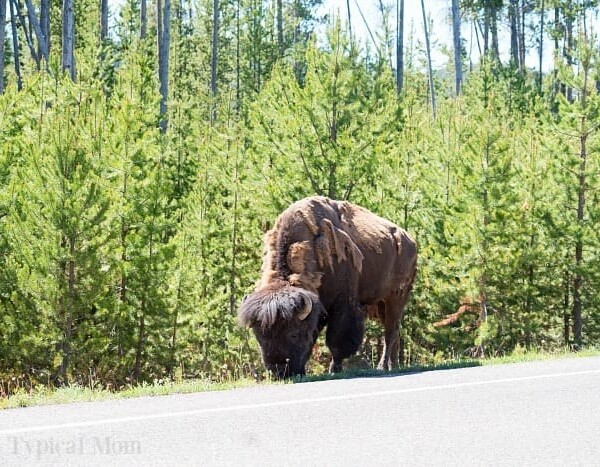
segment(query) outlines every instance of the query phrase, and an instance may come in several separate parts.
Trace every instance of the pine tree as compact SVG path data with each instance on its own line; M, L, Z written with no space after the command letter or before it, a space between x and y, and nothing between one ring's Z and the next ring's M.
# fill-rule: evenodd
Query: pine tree
M370 184L376 168L375 155L387 141L386 129L395 127L396 98L390 92L394 85L389 69L378 78L371 80L353 47L348 42L338 23L329 33L328 51L322 52L313 46L308 49L306 57L307 73L301 84L297 82L293 68L284 66L277 68L269 85L261 94L253 111L253 149L258 156L256 162L266 176L268 192L279 207L288 200L314 193L347 200L356 189Z

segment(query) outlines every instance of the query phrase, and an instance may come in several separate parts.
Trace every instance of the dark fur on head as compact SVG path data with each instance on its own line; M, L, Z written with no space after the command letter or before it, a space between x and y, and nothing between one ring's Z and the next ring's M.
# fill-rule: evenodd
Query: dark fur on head
M290 321L296 316L301 314L306 307L311 307L311 313L315 308L319 308L319 314L325 313L316 294L301 288L288 285L279 288L271 288L258 290L246 297L240 307L238 313L238 319L241 325L251 327L257 326L264 330L273 327L279 320Z
M261 347L261 352L266 368L277 377L283 377L305 374L305 366L318 335L326 320L326 312L317 295L302 288L280 283L277 288L259 289L245 299L239 309L238 316L240 324L251 327Z

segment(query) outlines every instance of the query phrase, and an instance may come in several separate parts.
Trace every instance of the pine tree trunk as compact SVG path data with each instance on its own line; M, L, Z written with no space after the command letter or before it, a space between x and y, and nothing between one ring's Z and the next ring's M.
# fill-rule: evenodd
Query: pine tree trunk
M6 0L0 0L0 94L4 94L4 73L5 69L4 48L5 37L6 21Z
M216 122L217 115L216 98L218 90L218 85L217 81L218 77L218 49L219 45L218 41L219 35L219 0L213 0L213 27L212 34L211 57L211 79L210 86L213 99L210 118L212 123Z
M51 8L50 4L50 0L40 0L40 24L42 35L44 39L47 48L47 52L46 59L48 60L50 54L51 46L50 23Z
M510 0L510 3L508 12L510 24L510 54L512 65L518 69L519 67L519 58L518 35L517 17L518 3L517 5L518 0Z
M431 55L430 40L428 31L426 9L425 11L424 0L421 0L421 5L426 46L428 67L429 83L430 95L431 99L432 113L434 120L436 117L436 105L435 90L434 86L432 64Z
M68 374L70 363L72 347L72 340L75 323L74 315L76 312L76 271L74 258L76 253L75 249L76 241L74 237L69 238L64 236L61 241L61 248L68 248L68 261L60 259L60 268L64 276L59 279L60 284L66 278L67 289L61 287L62 291L61 295L59 308L61 313L63 337L60 346L62 357L59 372L60 383L64 385L68 382Z
M563 85L559 82L558 75L558 68L555 63L553 74L554 78L554 92L555 96L562 91ZM558 31L560 27L560 10L557 6L554 9L554 26L556 31ZM559 38L558 34L554 34L554 53L556 57L559 57L560 46L559 43Z
M566 14L565 17L565 48L564 46L563 54L566 59L567 64L570 69L574 63L573 59L572 52L574 44L573 31L573 20L570 14ZM568 101L572 103L574 101L573 94L573 88L567 85L565 89L565 95Z
M235 57L236 67L236 100L235 107L239 115L241 111L242 102L241 101L241 33L241 0L236 0L236 53Z
M352 40L352 30L351 15L350 0L346 0L347 15L348 27L348 32L350 40Z
M139 318L138 327L138 335L137 339L134 366L132 374L132 377L135 382L140 378L143 361L143 353L145 337L145 306L146 308L145 298L143 298L141 304L141 313Z
M564 286L563 311L563 333L565 346L569 346L571 342L570 341L570 323L571 313L569 312L570 304L570 287L571 281L568 269L565 271Z
M583 322L582 317L583 306L582 299L582 294L583 278L580 269L584 263L583 254L583 241L579 235L575 245L575 269L573 281L573 335L575 344L579 349L582 345L582 326ZM580 227L583 225L586 200L586 174L587 152L587 134L582 134L580 138L580 164L578 178L578 192L577 223Z
M63 0L62 9L62 71L68 74L74 82L76 78L74 50L75 34L74 9L74 0Z
M484 1L484 26L483 33L484 51L484 55L488 56L489 50L489 44L490 26L490 22L491 18L490 11L489 0Z
M525 22L525 13L524 0L521 0L521 5L519 9L520 16L519 19L520 26L519 27L520 38L519 43L519 70L521 71L525 70L526 43L525 36L526 27Z
M574 342L577 347L581 348L583 342L582 335L582 327L583 323L582 316L583 309L582 296L583 278L581 270L584 262L583 253L583 239L580 231L575 242L575 268L573 282L573 332ZM581 116L578 185L577 224L580 229L583 227L586 201L586 189L587 181L586 170L588 153L587 148L587 141L589 133L587 126L587 117ZM581 65L583 74L583 87L581 91L581 109L584 114L587 110L587 100L590 66L589 62L582 61Z
M403 89L404 71L404 0L397 0L396 6L397 20L396 56L396 84L397 94L400 95Z
M234 191L233 210L232 241L231 256L230 289L230 314L235 316L236 310L236 278L238 273L237 268L238 242L239 218L238 220L239 177L239 146L235 151L234 183L233 187Z
M147 34L147 0L141 0L140 7L140 39L145 39Z
M277 35L278 45L279 57L283 57L284 53L284 43L283 20L283 4L282 0L277 0L276 6L277 10L276 12L277 20Z
M164 7L159 0L157 3L157 15L159 27L158 41L158 56L159 76L161 100L160 103L160 113L161 117L160 126L162 133L166 132L168 125L168 119L167 115L168 107L169 79L170 36L171 10L171 0L164 0Z
M454 51L455 79L455 92L457 96L460 94L462 79L462 67L461 52L462 48L461 33L461 24L459 0L452 0L452 11L453 29Z
M41 24L37 17L34 6L30 0L25 0L26 7L28 15L29 22L35 33L38 44L37 58L38 68L41 59L45 59L47 63L49 56L49 52L45 36L42 30Z
M11 25L11 30L13 50L13 58L15 70L15 74L17 82L17 88L19 91L23 89L22 80L20 65L19 41L17 29L17 22L18 20L15 9L15 0L8 0L10 5Z
M36 63L36 66L39 71L40 68L40 59L33 42L32 32L31 21L26 21L24 15L22 11L22 6L19 0L15 0L14 3L16 14L22 29L24 37L30 51L31 56Z
M101 0L100 6L101 10L100 15L100 39L103 43L108 37L108 0Z
M128 260L127 239L128 228L125 215L121 214L120 238L121 256L120 254L121 265L119 289L119 296L120 308L125 309L127 304L128 282L127 269L126 265ZM122 336L124 331L124 327L121 322L118 331L117 354L121 358L125 352L125 347ZM123 173L122 197L124 205L127 198L128 182L128 173L126 169Z
M541 0L540 26L539 47L539 58L538 81L538 89L541 94L542 90L542 80L543 74L542 76L543 68L543 42L544 32L545 10L545 1Z
M216 97L218 91L217 80L218 54L218 50L219 20L219 0L213 0L213 25L212 36L211 59L211 93L213 97Z
M498 8L492 0L486 0L484 3L484 30L483 34L484 38L484 54L489 55L493 61L499 61L499 51L498 28L497 24Z

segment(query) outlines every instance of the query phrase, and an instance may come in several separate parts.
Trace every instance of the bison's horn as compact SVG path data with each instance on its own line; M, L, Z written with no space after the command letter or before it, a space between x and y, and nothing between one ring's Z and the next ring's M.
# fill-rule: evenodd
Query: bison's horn
M310 297L306 295L303 294L304 302L304 306L298 313L298 320L302 320L306 319L312 310L312 301Z

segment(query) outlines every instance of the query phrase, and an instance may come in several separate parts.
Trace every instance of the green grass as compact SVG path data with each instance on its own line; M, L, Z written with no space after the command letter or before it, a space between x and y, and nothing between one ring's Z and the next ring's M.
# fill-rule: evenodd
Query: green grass
M105 389L92 388L76 385L67 386L59 388L51 388L47 386L40 385L33 389L28 391L21 389L11 396L0 398L0 409L4 409L40 405L46 405L128 398L161 396L171 394L181 394L233 389L255 385L256 381L249 379L243 379L232 381L222 382L195 379L178 382L158 382L150 384L145 383L117 391L112 391Z
M0 409L56 404L84 402L113 399L160 396L171 394L180 394L233 389L264 384L276 384L269 380L257 383L254 379L244 379L219 382L196 379L177 382L166 381L149 384L145 383L118 391L85 387L76 385L59 388L53 388L41 385L29 391L20 388L12 396L0 398ZM510 355L499 357L479 359L463 359L440 362L433 364L407 366L391 372L386 372L374 369L351 369L337 374L311 375L290 381L294 383L300 383L340 379L408 374L429 371L444 370L487 365L494 365L571 358L581 358L595 356L600 356L600 348L592 347L576 352L572 352L565 349L551 352L517 349Z
M519 347L516 349L509 355L498 357L494 357L483 359L482 363L486 365L505 364L525 362L573 358L583 358L596 356L600 356L600 347L590 346L578 351L573 351L566 348L553 351L527 350Z

